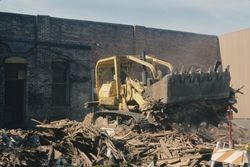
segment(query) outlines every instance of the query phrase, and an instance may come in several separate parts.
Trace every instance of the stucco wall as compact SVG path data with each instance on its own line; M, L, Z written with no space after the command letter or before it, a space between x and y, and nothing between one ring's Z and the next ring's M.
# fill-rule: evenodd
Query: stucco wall
M250 29L246 29L240 31L224 34L219 36L220 49L223 62L224 66L229 65L230 65L230 70L232 77L231 85L236 89L242 87L240 86L244 86L245 87L241 90L244 92L244 95L238 95L238 101L237 105L236 105L239 111L239 113L234 115L237 118L250 118L249 102L250 96L250 65L249 67L250 61Z

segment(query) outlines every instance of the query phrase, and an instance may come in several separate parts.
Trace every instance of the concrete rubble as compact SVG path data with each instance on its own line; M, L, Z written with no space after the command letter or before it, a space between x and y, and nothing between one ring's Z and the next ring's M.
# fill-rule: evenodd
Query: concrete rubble
M138 129L131 129L124 126L120 126L112 128L101 128L90 126L84 126L83 123L65 119L45 124L42 123L38 125L36 130L25 130L17 129L0 131L0 166L89 166L98 166L102 165L111 166L143 166L147 167L158 166L204 166L209 165L212 151L216 143L216 140L226 138L226 134L225 127L221 124L219 129L214 127L206 128L209 132L207 132L201 129L195 132L190 130L186 132L180 131L180 124L172 127L179 127L166 130L149 129L145 131ZM240 135L247 129L238 128L237 133L240 131ZM209 133L217 134L216 136Z

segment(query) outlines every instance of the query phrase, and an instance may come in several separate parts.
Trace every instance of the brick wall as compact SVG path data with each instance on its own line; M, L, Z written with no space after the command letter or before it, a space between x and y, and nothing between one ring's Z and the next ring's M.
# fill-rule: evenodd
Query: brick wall
M25 91L25 109L24 118L25 126L32 126L30 118L53 120L67 117L72 119L81 120L86 111L83 107L83 103L92 98L92 77L93 67L95 63L99 58L111 55L136 54L140 54L144 51L150 54L154 54L163 59L168 60L176 67L183 65L190 68L190 65L202 65L213 64L220 56L218 49L218 40L216 36L204 35L182 32L148 28L147 27L105 23L57 18L46 16L33 16L17 14L3 13L0 12L0 90L0 116L4 111L4 70L3 66L5 58L13 56L24 57L27 61L27 73ZM69 90L70 102L68 106L59 106L55 107L51 105L52 74L51 63L57 59L63 59L68 61L70 66L69 83ZM4 119L2 115L0 119Z

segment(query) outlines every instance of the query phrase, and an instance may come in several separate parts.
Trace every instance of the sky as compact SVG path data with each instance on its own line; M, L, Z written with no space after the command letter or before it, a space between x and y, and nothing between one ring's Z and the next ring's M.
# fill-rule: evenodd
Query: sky
M53 17L57 17L75 19L124 24L133 25L139 25L148 27L172 30L191 32L205 34L218 35L243 29L250 28L250 0L0 0L0 11L3 12L18 13L36 15L48 15Z

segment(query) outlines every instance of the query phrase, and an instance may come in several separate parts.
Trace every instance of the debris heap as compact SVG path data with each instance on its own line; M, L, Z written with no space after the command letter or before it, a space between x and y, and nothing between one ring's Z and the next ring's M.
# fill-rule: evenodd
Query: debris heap
M124 126L120 126L113 128L101 128L89 126L85 127L82 123L66 119L52 122L48 124L38 124L36 130L30 130L26 131L19 129L4 131L6 130L0 130L0 166L98 166L102 165L115 166L201 166L207 164L210 158L212 150L214 146L208 138L204 137L199 133L189 132L184 133L174 129L170 130L162 130L148 131L144 132L140 130L133 130Z
M116 128L109 128L83 127L81 122L66 120L55 121L48 124L43 124L37 125L37 130L30 130L26 131L19 129L4 131L6 130L0 130L0 166L58 166L63 165L84 166L107 165L147 166L150 165L162 166L166 165L173 166L190 165L194 166L203 163L207 156L211 154L212 146L194 133L188 133L184 134L174 130L151 132L134 131L126 127L120 126Z

